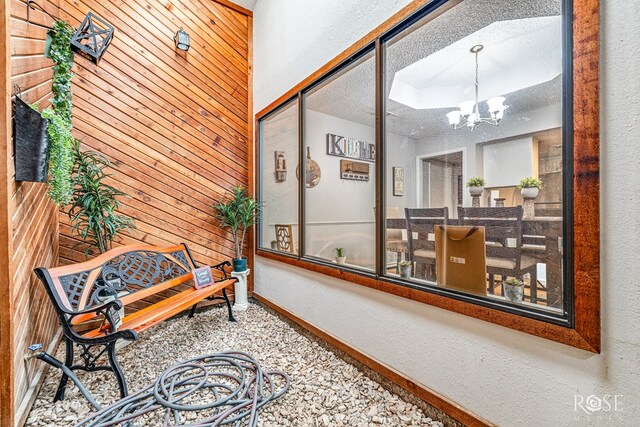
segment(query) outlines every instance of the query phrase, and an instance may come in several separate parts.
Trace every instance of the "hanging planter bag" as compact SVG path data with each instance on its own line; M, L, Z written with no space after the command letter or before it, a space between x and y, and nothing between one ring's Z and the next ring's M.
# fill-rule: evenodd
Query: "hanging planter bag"
M47 128L47 122L38 111L34 110L31 106L24 102L20 97L16 96L15 101L14 143L15 149L15 181L47 182L49 157L49 140Z

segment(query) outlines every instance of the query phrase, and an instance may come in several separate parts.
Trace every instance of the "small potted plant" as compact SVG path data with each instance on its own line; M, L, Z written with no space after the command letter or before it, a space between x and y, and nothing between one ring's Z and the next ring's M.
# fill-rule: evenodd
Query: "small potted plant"
M398 264L400 277L404 279L409 279L411 278L412 270L412 264L409 260L406 260L402 261Z
M476 196L481 196L484 190L485 182L484 178L480 177L472 177L468 179L466 186L469 190L470 195L475 197Z
M503 281L503 294L506 300L510 302L522 303L523 299L524 289L524 283L518 279L512 277L507 279Z
M335 248L335 253L336 255L335 260L338 265L344 265L346 262L346 257L344 248L338 247L339 248Z
M522 179L517 187L521 190L521 194L524 199L535 199L538 195L540 189L542 185L542 181L540 179L531 177L527 177Z
M230 229L233 239L235 247L236 258L233 259L234 272L243 272L247 270L247 259L242 257L242 252L247 231L251 227L259 220L262 210L262 205L253 198L248 195L244 187L239 186L234 188L220 200L213 205L214 215L223 227Z

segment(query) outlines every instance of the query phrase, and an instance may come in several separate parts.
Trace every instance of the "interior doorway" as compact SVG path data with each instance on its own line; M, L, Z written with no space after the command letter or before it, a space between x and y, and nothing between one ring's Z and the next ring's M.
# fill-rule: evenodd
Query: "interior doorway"
M448 207L450 217L456 217L457 206L462 206L463 200L463 191L464 187L463 176L464 155L463 151L451 151L453 152L442 153L420 157L419 162L421 189L419 196L422 208L439 207Z

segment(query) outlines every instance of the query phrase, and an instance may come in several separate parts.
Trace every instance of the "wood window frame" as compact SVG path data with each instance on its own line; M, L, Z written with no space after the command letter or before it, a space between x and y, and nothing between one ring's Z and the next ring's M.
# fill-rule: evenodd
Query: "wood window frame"
M573 300L568 311L572 321L570 325L554 323L548 319L530 317L515 310L507 311L461 298L453 298L434 289L422 288L392 278L337 267L328 262L317 261L293 255L282 254L256 247L255 253L259 256L434 306L595 353L599 353L601 349L600 298L599 153L599 0L576 0L567 2L572 9L572 83L566 86L573 92L572 120L573 124L573 226L569 231L573 238L573 266L568 266L573 277ZM302 91L334 70L372 43L380 44L380 38L436 0L415 0L256 114L254 126L254 151L258 145L259 120L276 110L281 105L301 95ZM259 176L256 172L255 188L260 188ZM377 235L377 248L381 242ZM259 170L257 162L254 167Z

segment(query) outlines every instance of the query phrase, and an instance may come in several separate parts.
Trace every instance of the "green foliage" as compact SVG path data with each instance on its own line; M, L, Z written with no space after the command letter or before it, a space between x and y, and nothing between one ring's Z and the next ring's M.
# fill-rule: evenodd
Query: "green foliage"
M516 286L523 286L524 283L518 279L513 277L510 277L503 281L503 284L507 285Z
M49 196L58 206L68 204L72 198L73 184L72 174L74 161L72 150L73 138L72 133L72 101L71 80L73 76L71 69L73 62L73 53L70 46L70 40L75 30L63 21L57 20L53 26L53 30L49 31L52 39L49 55L54 62L51 107L43 111L42 115L48 122L49 148ZM38 109L36 104L31 108Z
M61 116L51 109L45 109L42 113L43 117L48 120L47 130L49 137L49 196L56 205L65 205L70 202L73 189L73 180L71 175L73 170L74 162L72 150L73 138L70 128Z
M72 109L72 98L71 81L74 75L71 72L74 59L74 55L71 49L70 41L75 30L65 22L61 20L56 20L53 26L52 41L50 51L50 56L54 63L53 70L53 80L52 89L53 97L51 100L53 110L71 127Z
M520 182L518 186L518 188L522 189L523 188L535 188L540 189L542 185L542 181L540 179L531 177L526 177L528 178L523 178Z
M485 182L484 178L480 177L472 177L470 178L469 178L466 184L467 187L483 187L485 186Z
M336 257L340 258L345 256L345 253L344 248L338 248L340 247L336 248L335 249Z
M404 261L399 262L399 266L403 268L410 267L412 264L412 262L407 260L402 260Z
M75 163L73 168L74 188L68 214L71 221L71 230L77 234L85 244L89 245L85 251L85 256L92 253L91 249L94 248L103 253L111 248L112 242L117 240L121 231L135 229L135 223L130 217L116 213L120 205L117 197L125 195L123 192L105 183L104 180L110 176L103 171L111 165L110 161L103 155L94 151L81 152L80 147L80 142L74 139L72 144Z
M247 229L254 225L260 218L262 211L262 204L258 202L247 194L246 188L240 186L236 186L213 205L214 216L223 227L230 229L232 235L234 240L236 255L237 259L242 259L242 250L244 243Z

